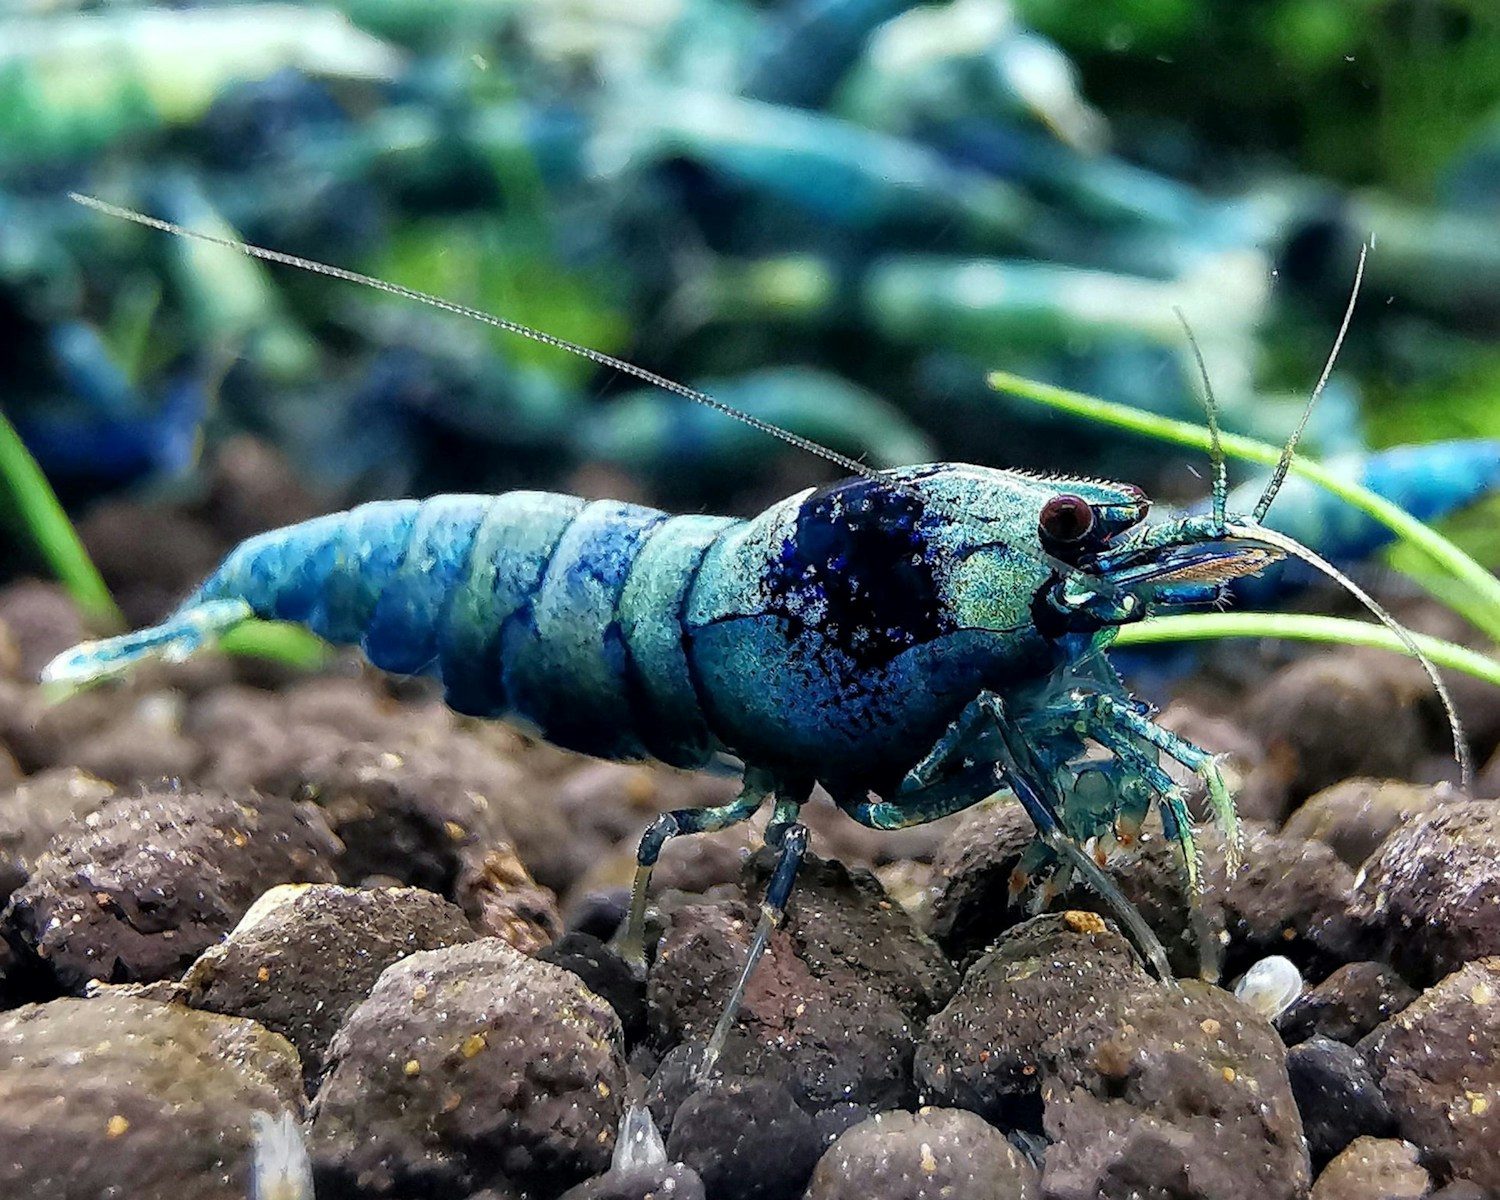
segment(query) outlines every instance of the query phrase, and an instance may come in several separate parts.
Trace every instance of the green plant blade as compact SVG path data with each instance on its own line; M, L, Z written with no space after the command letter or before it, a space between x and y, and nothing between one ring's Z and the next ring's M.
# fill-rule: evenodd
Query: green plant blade
M51 570L62 583L90 625L104 633L123 629L125 621L45 476L9 421L0 413L0 478L9 492L13 508Z
M1500 642L1500 580L1442 535L1393 504L1364 488L1336 477L1316 463L1301 457L1292 460L1291 468L1390 528L1399 538L1417 548L1464 585L1468 595L1457 599L1452 592L1436 597L1457 610L1490 637ZM1211 443L1205 427L1152 414L997 370L987 377L993 389L1069 413L1170 442L1207 451ZM1225 454L1271 467L1279 461L1282 448L1244 436L1226 433L1220 438Z
M302 670L316 670L327 664L331 654L331 646L302 626L284 622L246 621L222 636L217 643L217 648L230 655L261 658Z
M1399 639L1385 627L1364 621L1321 615L1242 612L1186 614L1153 618L1120 629L1114 646L1135 646L1240 637L1271 638L1382 648L1406 655L1408 651ZM1500 661L1451 642L1413 632L1412 639L1435 664L1463 672L1500 687Z

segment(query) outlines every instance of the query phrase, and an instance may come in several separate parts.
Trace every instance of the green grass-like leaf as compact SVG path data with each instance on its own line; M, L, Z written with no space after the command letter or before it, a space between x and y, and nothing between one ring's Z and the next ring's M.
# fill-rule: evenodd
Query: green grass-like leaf
M1368 622L1330 616L1249 612L1187 614L1157 617L1120 629L1114 646L1148 645L1240 637L1273 638L1381 648L1407 654L1407 647L1386 627ZM1413 642L1437 665L1458 670L1500 687L1500 661L1439 638L1412 633Z
M292 623L260 621L243 622L219 638L216 644L224 653L260 658L303 670L316 670L326 665L331 655L331 646L304 627Z
M88 623L100 632L113 632L124 628L125 621L46 478L11 423L0 413L0 480L9 494L13 508L33 540L39 553L76 603Z
M1368 489L1338 478L1313 461L1296 457L1290 467L1391 529L1402 541L1419 550L1462 588L1430 588L1439 600L1455 609L1491 638L1500 641L1500 580L1440 533ZM1207 452L1212 442L1204 427L1143 412L1072 391L997 371L990 374L987 381L994 389L1082 417ZM1282 448L1241 435L1226 433L1220 438L1225 454L1271 467L1279 461ZM1426 579L1419 575L1415 581L1426 586Z

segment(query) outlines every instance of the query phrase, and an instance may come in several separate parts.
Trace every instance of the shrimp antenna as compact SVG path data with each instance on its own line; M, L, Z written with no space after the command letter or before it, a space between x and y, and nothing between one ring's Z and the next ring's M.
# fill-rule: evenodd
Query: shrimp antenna
M1275 548L1308 564L1337 583L1354 597L1400 640L1407 652L1420 663L1443 705L1453 739L1454 757L1459 766L1464 790L1472 794L1473 768L1463 727L1450 693L1432 661L1420 648L1410 632L1370 595L1349 577L1315 552L1293 538L1261 525L1257 519L1235 518L1227 526L1228 532Z
M1369 247L1367 243L1361 245L1354 281L1335 341L1320 376L1303 409L1299 422L1282 450L1277 466L1249 517L1226 522L1227 488L1225 461L1216 415L1216 402L1199 344L1180 309L1173 308L1185 331L1202 379L1211 444L1210 453L1214 468L1213 517L1215 528L1266 544L1303 561L1344 588L1401 641L1402 645L1421 665L1443 705L1452 736L1455 757L1465 791L1472 791L1473 767L1463 727L1449 691L1433 663L1402 624L1359 585L1311 549L1261 523L1287 475L1315 404L1325 389L1349 329L1362 283Z
M1325 389L1349 329L1361 287L1370 245L1363 242L1360 249L1354 280L1344 314L1334 342L1320 376L1305 405L1298 423L1285 445L1275 470L1252 511L1255 521L1261 521L1286 478L1298 443L1306 428L1313 408Z
M702 405L866 479L878 479L881 474L856 459L752 415L696 389L619 358L503 318L434 295L343 268L195 230L82 194L70 191L69 199L99 212L190 240L218 246L258 259L365 286L479 322L586 359Z
M1218 407L1209 372L1199 343L1181 308L1174 305L1173 311L1183 328L1196 364L1204 390L1204 406L1210 438L1210 458L1213 473L1212 496L1212 516L1215 529L1223 529L1225 524L1228 492L1226 457L1223 449L1218 417Z

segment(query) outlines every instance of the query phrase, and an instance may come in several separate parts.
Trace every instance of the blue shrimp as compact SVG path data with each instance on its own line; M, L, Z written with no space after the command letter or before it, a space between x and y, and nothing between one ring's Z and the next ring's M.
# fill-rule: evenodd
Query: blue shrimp
M25 443L52 480L95 485L176 476L188 469L196 459L202 422L211 405L213 370L202 366L182 369L169 378L157 403L135 387L110 356L98 332L82 322L64 321L49 332L47 339L52 368L76 403L57 404L56 392L47 392L47 403L26 407L12 421Z
M1214 511L1148 526L1148 498L1135 486L940 462L879 473L781 431L776 432L845 466L851 478L789 497L750 519L672 515L637 505L535 492L377 502L248 539L161 626L67 651L46 669L48 679L86 681L121 670L149 654L181 659L250 617L299 621L334 642L358 645L378 668L436 677L450 706L467 714L518 719L562 747L614 759L654 758L688 768L730 753L745 763L741 792L724 806L663 813L643 835L622 952L643 970L647 885L663 844L674 836L726 828L773 804L766 840L779 854L746 962L710 1040L702 1071L718 1060L754 969L785 909L809 836L798 812L816 783L855 821L882 830L934 821L1007 787L1025 807L1044 850L1032 863L1072 869L1109 902L1164 978L1171 978L1161 943L1084 846L1133 831L1155 803L1196 895L1198 856L1183 796L1158 763L1164 755L1200 775L1230 846L1238 844L1234 803L1213 756L1152 722L1150 709L1131 697L1105 655L1119 628L1159 607L1215 600L1224 584L1290 554L1322 566L1316 555L1259 522L1274 485L1249 517L1227 514L1222 456L1217 456ZM684 395L692 390L580 347L577 351ZM1104 769L1083 762L1089 742L1111 753ZM1410 638L1352 583L1348 585L1408 642ZM1206 939L1200 939L1204 974L1216 974ZM231 242L241 252L286 258Z
M699 164L714 177L813 218L829 229L859 233L880 230L930 231L1044 253L1047 223L1034 202L1007 183L951 163L918 142L871 130L820 112L786 107L723 93L686 89L643 90L611 117L609 136L620 148L617 163L638 168L682 159Z

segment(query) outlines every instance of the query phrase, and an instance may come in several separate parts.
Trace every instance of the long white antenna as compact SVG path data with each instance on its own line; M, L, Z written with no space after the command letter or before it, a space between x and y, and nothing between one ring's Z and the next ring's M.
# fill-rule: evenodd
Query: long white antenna
M1283 448L1278 464L1255 506L1252 515L1257 522L1262 519L1283 483L1289 470L1298 443L1305 430L1314 406L1325 389L1351 324L1361 287L1370 245L1366 243L1361 245L1355 276L1344 314L1334 342L1321 374L1304 408L1298 424Z
M906 490L912 485L874 470L855 459L743 411L712 396L627 361L501 317L421 291L314 260L199 231L79 193L70 192L71 200L105 214L193 241L218 246L254 258L365 286L461 316L584 358L700 404L803 451L826 460L856 476ZM1010 549L1078 583L1082 587L1102 596L1116 594L1108 582L1069 565L1049 555L1032 551L1017 541Z
M1218 419L1218 407L1207 366L1198 341L1181 308L1174 306L1173 310L1183 328L1196 363L1204 390L1204 406L1210 437L1210 459L1213 473L1212 496L1212 516L1216 529L1222 529L1225 523L1228 493L1227 468Z
M69 199L99 212L180 237L236 251L250 257L365 286L452 313L579 356L705 406L808 453L831 462L854 475L870 479L879 479L880 473L853 458L731 406L703 392L616 357L480 310L397 284L313 260L198 231L72 191Z
M1270 546L1301 560L1336 582L1353 596L1399 639L1409 654L1419 662L1443 705L1453 741L1454 757L1460 768L1462 785L1465 792L1473 794L1473 767L1462 723L1449 691L1432 661L1416 642L1411 633L1359 585L1314 551L1292 538L1263 526L1258 521L1246 522L1231 518L1227 531Z

